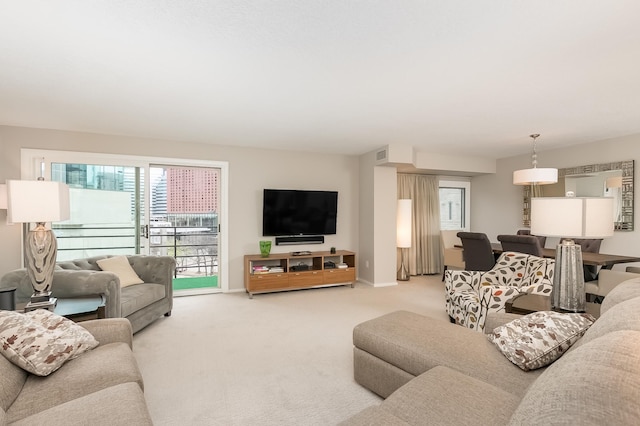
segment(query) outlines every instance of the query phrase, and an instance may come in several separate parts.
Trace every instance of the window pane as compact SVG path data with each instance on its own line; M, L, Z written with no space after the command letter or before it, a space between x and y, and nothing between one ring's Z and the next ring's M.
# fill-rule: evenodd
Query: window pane
M133 254L141 252L139 233L139 225L143 219L141 207L143 203L142 185L143 169L134 167L59 163L51 163L52 180L68 184L70 188L70 219L53 225L58 242L58 260L67 260L105 254Z
M441 230L453 230L465 228L465 216L464 218L465 207L464 203L465 197L465 188L459 188L441 187L439 190Z

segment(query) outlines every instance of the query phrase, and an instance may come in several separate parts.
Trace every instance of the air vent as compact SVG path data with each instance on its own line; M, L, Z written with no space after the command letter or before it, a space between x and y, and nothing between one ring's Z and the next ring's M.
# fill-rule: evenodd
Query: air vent
M387 156L387 151L385 148L384 150L378 151L376 154L376 160L379 161L386 160Z

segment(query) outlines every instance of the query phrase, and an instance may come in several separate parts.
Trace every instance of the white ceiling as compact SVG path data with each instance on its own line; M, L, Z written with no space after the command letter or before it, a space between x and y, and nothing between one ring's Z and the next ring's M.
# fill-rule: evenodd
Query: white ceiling
M500 158L531 151L530 133L539 133L538 150L640 133L640 0L489 0L369 0L93 0L0 0L0 124L106 133L208 143L294 150L361 154L391 143L409 144L422 151Z

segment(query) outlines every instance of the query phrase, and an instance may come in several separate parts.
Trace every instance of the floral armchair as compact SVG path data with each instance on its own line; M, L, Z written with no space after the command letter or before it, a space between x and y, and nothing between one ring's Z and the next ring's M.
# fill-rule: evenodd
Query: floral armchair
M554 268L554 260L516 252L503 252L493 268L488 271L465 271L449 270L445 272L446 305L447 312L453 322L478 331L483 331L486 318L488 312L504 312L506 302L520 294L528 293L539 294L550 294L552 288Z

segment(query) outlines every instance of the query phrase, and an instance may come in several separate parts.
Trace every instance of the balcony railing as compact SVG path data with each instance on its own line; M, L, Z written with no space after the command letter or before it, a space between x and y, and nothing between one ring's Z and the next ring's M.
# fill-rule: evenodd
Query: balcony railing
M217 229L206 227L172 226L152 226L149 230L149 253L153 255L169 255L176 259L176 276L209 276L217 274L218 262L218 236ZM110 227L70 227L66 226L54 228L58 242L58 260L69 260L107 254L135 254L138 250L136 228L132 226ZM140 252L144 252L146 247L140 246Z

